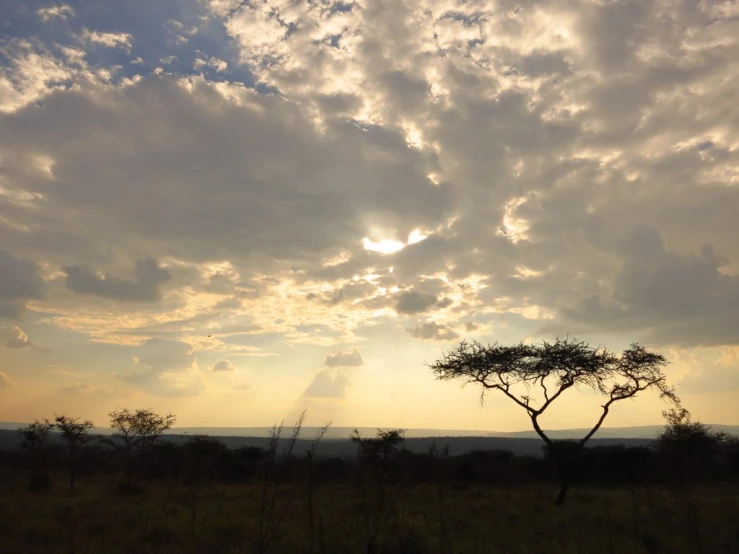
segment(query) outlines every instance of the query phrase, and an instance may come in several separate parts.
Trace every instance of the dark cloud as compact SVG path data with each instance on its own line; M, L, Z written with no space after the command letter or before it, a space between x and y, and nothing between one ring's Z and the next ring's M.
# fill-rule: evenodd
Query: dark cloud
M613 280L611 294L590 295L579 301L574 307L563 312L577 322L586 323L593 327L616 331L641 330L651 342L688 346L738 344L739 338L739 277L720 271L729 261L716 252L712 246L704 245L698 253L682 254L665 248L659 233L651 227L637 227L615 246L624 260L620 271Z
M340 350L335 353L330 353L326 355L324 365L331 367L356 367L364 365L364 359L360 351L353 347L352 349L345 351Z
M440 325L435 322L426 322L416 327L407 330L413 338L428 340L449 341L459 338L459 334L452 329L445 325Z
M32 261L15 257L5 250L0 250L0 318L13 319L19 319L25 309L25 301L31 299L43 299L44 282L40 275L38 266Z
M396 303L396 311L400 314L406 314L410 315L425 312L435 304L437 300L435 296L414 291L404 292L398 295Z
M149 259L136 262L135 269L136 281L120 279L109 275L98 276L90 266L67 266L62 269L67 275L66 284L69 289L79 294L90 294L122 301L145 302L154 302L161 299L161 285L170 281L171 276L167 270L160 267L156 260Z

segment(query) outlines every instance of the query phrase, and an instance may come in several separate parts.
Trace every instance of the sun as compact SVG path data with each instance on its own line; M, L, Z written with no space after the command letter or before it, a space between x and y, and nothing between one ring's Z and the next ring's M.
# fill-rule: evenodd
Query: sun
M384 254L390 254L395 253L401 250L405 247L404 243L400 241L389 239L385 239L378 241L374 241L365 236L362 242L364 250L378 252Z
M419 229L414 229L409 235L406 242L392 239L383 239L376 241L374 241L368 237L363 238L362 243L365 250L370 251L378 252L386 255L398 252L409 245L418 243L426 239L428 236Z

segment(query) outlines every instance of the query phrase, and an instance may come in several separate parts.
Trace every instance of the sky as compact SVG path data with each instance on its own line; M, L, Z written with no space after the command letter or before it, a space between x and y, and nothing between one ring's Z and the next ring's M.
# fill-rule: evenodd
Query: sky
M145 407L174 412L182 426L264 426L307 410L306 424L513 431L530 427L525 414L508 400L491 394L482 405L476 388L435 380L428 366L463 339L506 344L571 336L619 352L635 340L668 358L667 374L693 416L708 423L739 424L739 3L684 0L627 1L329 0L151 0L54 2L26 0L0 3L0 420L25 422L59 413L104 424L110 409ZM585 427L595 422L600 398L591 392L567 391L542 421L549 428ZM646 394L614 408L605 426L659 424L665 403Z

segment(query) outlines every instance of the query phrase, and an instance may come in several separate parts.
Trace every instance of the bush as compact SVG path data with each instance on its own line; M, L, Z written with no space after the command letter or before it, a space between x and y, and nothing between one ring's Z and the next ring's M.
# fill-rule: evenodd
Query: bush
M34 473L31 477L28 484L27 489L29 492L40 493L47 493L51 491L53 484L51 477L46 473Z

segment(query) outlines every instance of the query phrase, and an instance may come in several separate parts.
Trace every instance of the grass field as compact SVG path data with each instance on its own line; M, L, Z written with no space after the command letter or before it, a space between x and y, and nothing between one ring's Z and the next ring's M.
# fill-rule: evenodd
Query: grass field
M739 485L703 486L686 495L660 488L618 490L574 488L565 506L552 506L555 486L541 484L512 489L483 487L447 488L440 499L437 486L415 486L402 489L378 536L376 552L393 553L641 553L739 553ZM26 492L27 475L4 476L0 490L0 551L4 554L47 552L70 554L257 552L262 485L191 487L164 484L146 485L138 495L116 494L110 478L82 479L73 494L65 486L61 474L48 494ZM307 500L304 487L283 487L274 512L280 514L287 498L293 498L268 552L280 553L320 552L337 553L367 553L367 515L361 490L346 483L317 487L313 493L314 537L310 548Z

